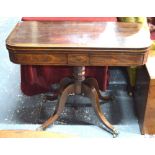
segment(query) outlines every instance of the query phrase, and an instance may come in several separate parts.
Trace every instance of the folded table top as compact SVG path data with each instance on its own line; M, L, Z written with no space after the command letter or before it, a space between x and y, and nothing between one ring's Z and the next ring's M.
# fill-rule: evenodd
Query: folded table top
M116 48L120 49L127 48L147 48L151 45L149 29L145 28L140 24L135 23L103 22L79 22L71 21L47 22L27 21L25 22L19 22L16 26L12 33L8 37L6 42L7 46L17 48L29 47L34 48L51 48L55 47L62 48L60 47L71 48Z
M28 21L24 21L17 24L14 29L8 37L6 41L6 46L9 51L10 60L15 63L19 64L34 65L62 65L77 66L81 65L88 66L120 66L141 65L145 64L147 59L149 48L151 44L150 35L149 29L140 24L136 23L108 22L94 22L58 21L50 22Z

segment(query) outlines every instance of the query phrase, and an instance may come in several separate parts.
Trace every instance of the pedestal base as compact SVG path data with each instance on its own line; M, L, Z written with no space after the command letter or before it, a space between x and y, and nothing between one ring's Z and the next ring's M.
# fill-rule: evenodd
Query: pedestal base
M104 98L101 94L99 90L99 88L97 80L93 78L87 78L86 80L84 76L85 72L84 67L75 67L74 70L74 79L64 80L61 81L60 86L58 101L58 103L55 111L53 115L38 128L37 130L43 130L45 129L55 121L59 118L60 114L62 113L64 108L67 101L68 96L78 94L78 95L82 95L87 97L90 98L92 105L98 117L101 121L110 131L113 135L115 138L118 134L118 133L115 128L111 125L102 112L100 107L99 98L105 100L103 99L107 99L107 97Z

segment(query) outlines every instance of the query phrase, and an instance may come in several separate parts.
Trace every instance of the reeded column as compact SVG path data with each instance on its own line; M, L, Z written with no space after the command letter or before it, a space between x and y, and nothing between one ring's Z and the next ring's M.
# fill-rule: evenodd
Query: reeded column
M78 67L73 67L73 74L75 81L75 94L79 94L77 95L81 94L81 87L82 83L85 79L85 67L81 66L76 66Z

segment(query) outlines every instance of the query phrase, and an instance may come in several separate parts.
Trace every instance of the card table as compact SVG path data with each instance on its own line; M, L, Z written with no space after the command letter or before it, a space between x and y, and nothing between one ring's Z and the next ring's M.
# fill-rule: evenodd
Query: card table
M38 128L39 131L47 128L51 124L58 119L65 106L68 96L78 94L90 98L93 107L97 115L101 121L113 135L114 137L118 135L117 131L104 115L101 110L99 102L99 98L103 99L102 95L101 95L97 81L93 78L85 78L85 66L136 66L145 65L151 43L149 29L141 24L136 23L110 22L90 22L62 21L53 22L37 21L24 21L18 23L8 37L6 41L6 46L9 52L10 60L14 63L24 65L46 65L73 66L73 77L68 80L62 80L60 83L60 88L58 101L56 109L49 119Z

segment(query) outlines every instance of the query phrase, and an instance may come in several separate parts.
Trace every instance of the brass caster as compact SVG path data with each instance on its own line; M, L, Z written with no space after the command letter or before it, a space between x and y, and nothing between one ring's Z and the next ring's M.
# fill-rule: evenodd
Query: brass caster
M42 126L41 126L37 128L36 131L43 131L44 130Z
M115 129L113 129L113 138L116 138L119 134L119 132Z

